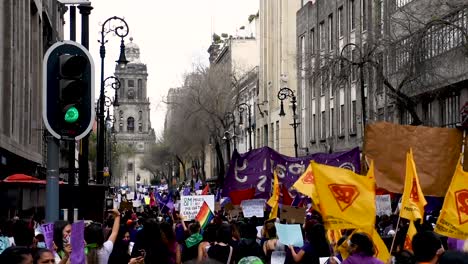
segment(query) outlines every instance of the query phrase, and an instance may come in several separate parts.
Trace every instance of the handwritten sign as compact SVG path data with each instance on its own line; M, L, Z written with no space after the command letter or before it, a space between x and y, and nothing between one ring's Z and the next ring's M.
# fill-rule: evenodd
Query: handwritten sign
M54 225L53 223L49 223L47 224L43 224L42 227L44 237L46 245L48 249L54 252L53 241Z
M286 223L291 224L303 224L305 220L305 208L300 207L286 206L284 204L281 210L281 220L286 220Z
M215 212L215 208L214 195L197 195L195 196L181 196L180 211L181 215L183 215L187 221L193 220L198 213L204 201L208 204L209 208L214 212Z
M253 199L249 200L242 200L241 205L244 217L252 217L254 216L259 217L263 217L264 215L264 210L265 200L263 199Z
M286 256L286 252L284 251L273 251L271 257L271 264L284 264L285 262Z
M275 223L275 225L279 239L280 242L285 245L291 245L297 247L302 247L303 245L303 238L301 228L299 224L283 224Z
M387 195L377 195L375 196L376 208L376 214L379 216L386 215L390 216L392 213L391 202L391 198L389 194L385 194Z
M71 263L76 264L86 264L86 259L84 251L84 247L85 243L84 238L84 233L85 225L84 221L78 221L80 222L73 223L71 232L70 241L72 249L73 249L70 256Z

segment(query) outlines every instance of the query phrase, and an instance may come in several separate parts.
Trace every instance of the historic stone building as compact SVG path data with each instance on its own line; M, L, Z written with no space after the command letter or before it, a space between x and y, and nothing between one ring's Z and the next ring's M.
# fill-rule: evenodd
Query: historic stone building
M150 122L150 102L147 96L147 78L148 76L146 64L142 63L140 59L140 48L134 43L132 38L129 38L131 42L127 44L125 50L127 58L130 61L124 69L116 67L115 76L119 78L121 83L118 96L120 105L114 109L115 124L115 136L117 144L123 144L128 146L128 150L126 154L122 155L119 159L116 177L118 177L120 185L134 186L138 183L143 184L150 184L151 175L150 172L142 168L143 158L146 150L149 150L150 146L155 143L155 134Z

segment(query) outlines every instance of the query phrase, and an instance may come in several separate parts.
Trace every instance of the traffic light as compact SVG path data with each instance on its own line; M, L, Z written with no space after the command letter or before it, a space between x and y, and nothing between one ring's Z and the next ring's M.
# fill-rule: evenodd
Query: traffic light
M72 41L65 41L54 44L46 53L44 60L43 115L44 122L46 127L53 136L60 139L78 140L88 134L91 129L94 118L94 65L91 57L89 53L84 47L77 43Z

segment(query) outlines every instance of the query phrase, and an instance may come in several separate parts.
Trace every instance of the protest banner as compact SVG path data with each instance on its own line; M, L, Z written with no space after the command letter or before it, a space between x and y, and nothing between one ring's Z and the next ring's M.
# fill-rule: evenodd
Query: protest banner
M83 220L78 222L74 223L73 222L72 227L70 239L71 248L73 249L70 256L70 262L73 264L86 264L86 258L84 248L85 244L84 235L85 224Z
M296 158L283 155L268 147L264 147L255 149L243 154L241 154L234 150L225 179L222 197L228 197L232 191L245 190L255 187L255 198L268 199L273 185L273 169L278 168L278 182L288 189L294 184L303 173L312 160L318 163L349 169L357 173L360 173L360 152L358 147L347 151L332 153L333 154L323 153L318 153L306 156Z
M271 255L271 259L270 263L273 264L284 264L286 259L286 252L284 251L273 251Z
M300 207L296 207L283 205L281 211L280 218L283 222L284 219L288 224L303 224L305 220L305 208Z
M376 195L375 199L376 205L376 214L379 216L385 215L389 216L392 215L391 200L391 196L388 194L384 195Z
M44 237L45 243L46 243L46 247L53 252L55 251L54 248L53 243L54 223L47 223L49 224L44 224L42 225L42 229Z
M244 217L251 217L255 216L260 218L264 216L264 210L265 200L263 199L253 199L249 200L246 200L242 201L241 206Z
M186 221L189 221L195 219L195 217L198 213L205 200L209 207L213 212L215 212L215 208L214 195L196 195L194 196L181 196L180 209L180 214L184 216Z
M301 228L302 227L298 224L283 224L275 223L275 225L279 239L280 242L285 245L291 245L295 247L302 247L303 245L303 238Z

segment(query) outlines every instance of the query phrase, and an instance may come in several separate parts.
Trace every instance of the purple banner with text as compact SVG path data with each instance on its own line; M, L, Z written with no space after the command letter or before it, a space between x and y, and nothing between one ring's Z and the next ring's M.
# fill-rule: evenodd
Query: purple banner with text
M234 151L224 183L223 196L227 197L231 191L251 188L255 187L256 191L255 198L269 198L273 179L273 169L278 167L279 171L278 176L280 184L289 189L302 174L309 165L312 160L318 163L349 169L360 174L360 153L359 148L355 148L348 151L338 152L329 154L325 153L318 153L306 156L296 158L283 155L268 147L256 149L240 155L237 151Z

